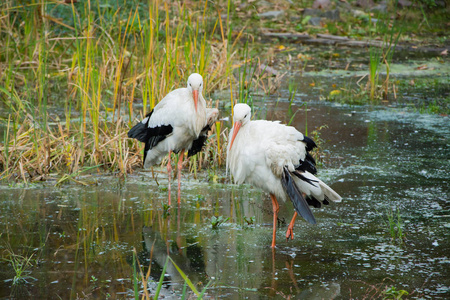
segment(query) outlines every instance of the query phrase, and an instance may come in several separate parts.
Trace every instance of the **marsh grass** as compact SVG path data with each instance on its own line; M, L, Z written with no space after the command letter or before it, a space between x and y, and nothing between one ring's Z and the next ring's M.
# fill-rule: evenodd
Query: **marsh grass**
M395 4L393 13L384 15L379 14L376 23L374 30L376 36L380 38L384 43L382 47L370 46L369 51L369 79L367 85L370 95L370 100L379 99L381 98L387 101L390 88L392 84L390 81L390 66L396 46L400 38L403 27L399 21L395 19L391 20L391 15L396 16L396 6ZM380 73L382 64L384 66L386 73L385 78L380 87Z
M124 176L140 165L142 146L139 142L128 139L126 133L134 123L148 112L172 89L184 86L187 76L194 71L204 75L206 94L216 89L221 89L234 82L231 62L234 56L235 43L231 45L231 29L221 22L222 7L206 1L190 5L153 1L136 5L125 3L119 7L116 2L101 6L99 1L76 2L68 4L47 2L40 0L33 4L25 5L18 1L8 1L0 5L0 24L2 32L0 59L2 71L0 75L0 96L8 113L7 117L3 116L6 132L0 145L0 178L27 181L45 180L54 176L58 178L63 174L72 174L91 166ZM221 163L220 141L216 139L219 148L212 152L215 162ZM133 107L135 102L142 103L137 115ZM203 165L209 158L194 158ZM64 105L64 112L56 109Z
M23 255L17 254L10 248L6 250L7 255L2 259L7 262L11 267L14 273L14 276L12 280L12 286L27 284L30 279L36 280L30 274L33 267L34 257L34 253L27 255Z
M387 220L386 222L388 226L391 239L392 242L397 243L401 245L403 245L405 239L405 235L403 231L403 222L400 213L400 211L397 207L397 209L394 213L394 210L388 210L386 213Z
M386 210L385 215L379 213L383 220L387 228L387 231L390 237L391 243L396 244L400 246L404 245L406 236L403 230L403 221L398 207L396 210L390 208Z

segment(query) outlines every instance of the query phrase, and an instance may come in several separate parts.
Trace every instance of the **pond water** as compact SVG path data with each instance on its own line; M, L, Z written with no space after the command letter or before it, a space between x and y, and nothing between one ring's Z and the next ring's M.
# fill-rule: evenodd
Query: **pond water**
M341 203L313 210L318 224L313 226L299 219L294 230L294 240L286 242L284 235L293 210L292 204L281 205L276 250L271 249L271 204L269 196L247 185L239 186L223 183L214 183L210 178L226 179L225 170L203 170L196 179L185 171L183 175L181 208L173 207L168 216L163 210L167 197L165 168L155 168L153 172L137 171L124 180L113 177L90 176L79 179L93 184L86 186L71 184L55 187L53 181L21 188L2 186L0 190L0 250L3 259L0 263L0 298L134 298L134 271L136 256L145 274L150 269L150 293L154 294L168 254L200 291L209 283L204 298L243 299L258 299L271 297L309 299L340 299L394 296L406 290L411 298L446 299L450 298L450 276L449 239L450 123L447 117L419 114L391 107L347 106L317 102L312 102L298 111L292 125L305 132L306 119L309 132L325 124L327 128L320 129L323 157L318 176L344 197ZM161 295L176 300L183 292L184 279L172 264L168 263ZM259 114L270 120L289 120L288 103L257 104ZM14 257L18 263L28 258L29 264L22 274L24 280L13 285L15 273L13 266ZM215 229L211 228L211 220L215 216L230 219ZM299 108L294 103L293 112Z

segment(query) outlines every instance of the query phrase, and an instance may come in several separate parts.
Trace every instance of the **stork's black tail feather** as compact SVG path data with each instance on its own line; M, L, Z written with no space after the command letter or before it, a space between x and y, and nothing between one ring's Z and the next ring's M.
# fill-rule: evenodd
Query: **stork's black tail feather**
M308 205L308 203L305 199L302 194L298 189L287 167L283 167L283 173L281 182L282 182L283 187L291 200L297 213L310 223L312 224L316 224L316 221Z
M318 186L318 181L313 179L310 179L306 177L301 173L296 170L296 171L293 172L294 175L300 179L316 187Z
M325 199L322 202L315 198L315 197L311 195L307 197L306 196L306 200L309 205L312 206L316 208L319 208L323 205L321 204L328 205L329 205L330 202L328 200L326 196L325 195Z

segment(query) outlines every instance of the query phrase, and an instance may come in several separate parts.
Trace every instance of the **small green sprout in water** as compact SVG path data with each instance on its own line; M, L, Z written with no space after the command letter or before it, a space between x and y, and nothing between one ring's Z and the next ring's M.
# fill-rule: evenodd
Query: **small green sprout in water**
M203 195L197 195L195 199L197 202L204 202L205 200L205 196Z
M29 275L31 273L30 269L34 266L31 262L34 255L34 253L29 256L29 257L16 254L9 250L8 251L8 258L3 259L10 264L13 269L15 273L13 280L13 285L17 285L24 284L28 283L27 279L32 279L37 280Z
M208 170L208 181L214 183L218 183L219 177L216 173L216 172L215 168L211 168L213 169Z
M222 216L217 217L213 216L211 219L211 221L212 229L216 229L224 223L228 221L229 220L228 216L227 218L225 218Z
M170 207L169 205L164 203L162 206L163 206L163 216L164 218L170 215Z
M214 183L218 183L219 178L218 176L214 174L215 175L210 176L209 181Z
M395 214L393 209L387 211L386 216L387 214L387 220L386 222L388 226L390 235L391 237L391 241L393 242L397 241L401 246L403 244L405 237L404 233L403 232L403 225L399 209L397 207L397 210Z
M397 299L402 299L403 296L407 296L410 294L405 290L398 290L394 287L389 287L382 293L386 296L385 297L384 299L394 299L399 300Z
M255 222L255 216L253 216L249 218L248 219L245 215L243 219L244 219L244 220L249 226L254 224Z

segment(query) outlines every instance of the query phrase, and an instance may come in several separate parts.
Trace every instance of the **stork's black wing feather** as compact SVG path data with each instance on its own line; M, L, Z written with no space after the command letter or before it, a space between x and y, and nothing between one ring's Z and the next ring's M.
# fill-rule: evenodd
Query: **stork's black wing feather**
M316 143L310 138L306 136L304 136L303 142L307 143L306 144L306 151L310 152L313 148L317 147Z
M211 130L211 125L207 124L202 130L199 136L196 140L194 140L191 147L188 151L188 157L192 156L201 151L206 142L206 141L208 137L208 131Z
M146 122L140 122L133 127L128 133L128 137L137 139L141 142L145 143L144 156L144 162L146 157L147 151L151 149L156 146L159 142L163 141L167 136L173 132L173 127L170 125L164 125L153 127L148 127L149 125L150 118L154 110L147 114L145 118Z
M147 143L148 139L149 139L148 134L148 126L150 118L153 112L153 110L147 114L144 119L147 122L142 122L137 123L134 127L129 130L128 135L129 138L134 138L141 142Z
M188 151L188 157L192 156L196 154L201 151L208 137L205 135L201 135L195 140L194 140L191 147Z
M314 141L310 138L306 136L304 136L303 141L306 145L305 149L306 149L307 152L304 160L299 160L299 164L295 166L296 170L305 172L306 171L312 174L316 174L317 172L315 159L309 153L313 148L317 147L317 146Z
M310 223L312 224L316 224L316 221L308 205L308 203L302 195L302 194L298 189L287 167L283 167L283 173L281 182L282 182L283 187L291 200L297 213Z
M173 132L173 127L170 125L162 125L157 127L149 128L147 130L147 135L146 148L151 149L157 145L158 143L162 141L169 135Z
M299 165L295 166L297 171L307 171L312 174L317 174L316 163L313 157L308 153L307 153L304 161L299 160Z
M128 137L130 138L134 138L141 142L146 142L148 138L147 139L147 134L148 124L150 117L153 111L153 110L145 117L147 118L147 122L144 123L142 122L137 123L135 126L128 131Z

